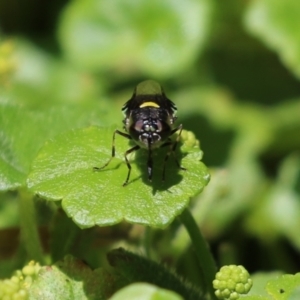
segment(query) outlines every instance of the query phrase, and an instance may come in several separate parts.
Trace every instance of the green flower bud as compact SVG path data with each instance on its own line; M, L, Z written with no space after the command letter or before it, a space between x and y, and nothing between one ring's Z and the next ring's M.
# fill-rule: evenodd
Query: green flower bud
M28 298L28 291L37 274L41 267L38 263L31 261L29 264L23 267L22 270L18 270L14 272L13 276L9 279L0 280L0 299L27 300Z
M216 278L213 282L213 286L216 290L215 292L216 296L220 299L237 300L241 294L247 294L252 286L252 281L249 274L246 269L242 266L232 265L222 267L215 277Z

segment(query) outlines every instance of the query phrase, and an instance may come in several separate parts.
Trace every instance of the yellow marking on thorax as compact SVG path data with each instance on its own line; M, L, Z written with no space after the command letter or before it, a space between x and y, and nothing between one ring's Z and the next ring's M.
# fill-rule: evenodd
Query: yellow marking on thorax
M142 103L139 107L141 108L146 107L154 107L159 108L160 107L157 103L153 102L146 102Z

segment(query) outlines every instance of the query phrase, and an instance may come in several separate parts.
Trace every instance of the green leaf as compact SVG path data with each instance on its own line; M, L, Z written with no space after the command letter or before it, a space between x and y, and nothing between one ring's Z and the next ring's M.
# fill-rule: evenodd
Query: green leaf
M282 275L282 272L278 271L275 271L271 272L258 272L254 274L251 274L251 278L253 281L253 285L248 295L258 295L263 296L269 298L268 294L266 290L266 286L268 282Z
M136 283L128 286L120 290L116 293L109 299L114 300L122 300L126 299L137 300L182 300L183 298L177 294L175 292L163 289L150 284L144 283Z
M38 155L32 166L32 171L28 179L28 187L35 193L42 197L53 201L62 200L62 207L71 218L81 227L90 227L96 225L105 226L115 224L125 220L132 223L137 223L162 228L170 224L175 217L181 213L188 204L190 197L200 193L209 180L209 176L206 166L200 161L202 154L198 142L191 132L183 131L182 136L183 145L176 154L187 171L179 170L172 156L167 163L166 174L166 181L162 183L162 168L167 146L153 153L154 166L152 183L147 180L147 151L141 150L134 153L131 158L132 171L129 183L126 187L122 186L129 170L124 162L124 153L130 146L127 139L117 136L116 141L116 156L106 168L98 172L93 171L93 166L101 167L107 162L111 155L113 128L101 128L91 127L84 129L67 132L47 142Z
M246 295L242 297L241 298L241 299L250 300L271 300L269 297L257 295Z
M75 300L79 299L96 300L107 299L104 292L105 288L100 284L108 280L107 274L99 269L94 271L90 269L91 268L81 261L70 256L66 256L64 260L60 261L52 266L41 267L37 278L30 287L29 294L29 298L32 300L49 299L64 299Z
M0 103L0 190L10 190L15 189L25 184L26 177L29 171L30 166L39 149L47 139L51 138L57 134L69 129L86 126L90 124L109 124L112 110L102 100L101 104L87 103L77 104L59 105L45 109L36 111L17 105L13 105L6 103Z
M294 275L289 274L285 274L277 278L272 280L267 284L266 288L269 294L275 298L273 299L284 300L293 300L300 299L300 273L298 273Z
M37 125L37 119L38 117L22 108L10 105L0 104L0 136L1 134L0 143L1 144L0 151L1 155L0 160L0 190L13 189L23 184L25 180L25 175L33 158L36 153L36 148L39 143L37 133L37 131L41 129Z
M89 1L72 1L66 8L62 16L59 31L60 42L68 57L76 64L87 69L97 71L106 69L123 71L127 77L129 73L141 71L156 78L169 76L186 68L193 63L203 48L209 28L209 23L212 11L212 4L210 0L195 0L161 1L156 0L149 2L140 0L134 1L128 0L108 1L87 0Z
M300 78L300 34L298 29L300 26L300 1L288 0L283 1L279 0L262 0L260 1L252 1L247 12L245 20L245 24L248 30L253 34L258 37L267 45L278 53L285 64L292 71Z
M300 299L300 272L294 275L288 274L281 274L281 272L273 272L269 273L257 273L252 276L253 282L253 288L248 294L242 298L249 300L293 300Z

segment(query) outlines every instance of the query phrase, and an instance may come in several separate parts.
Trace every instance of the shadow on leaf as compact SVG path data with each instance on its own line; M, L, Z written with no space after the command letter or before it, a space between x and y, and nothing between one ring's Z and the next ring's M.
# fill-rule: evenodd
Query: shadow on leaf
M179 173L181 170L177 165L174 158L172 154L170 156L166 164L165 176L165 180L162 179L163 171L164 160L166 155L169 150L168 148L160 148L153 151L153 166L152 181L149 181L148 176L147 167L148 151L144 149L141 149L136 153L135 162L137 166L141 173L141 178L145 184L152 187L152 194L155 195L157 191L167 191L173 186L179 184L183 180L183 176ZM178 161L181 166L181 159L182 161L183 156L180 150L176 150L175 154ZM132 182L131 180L129 184Z

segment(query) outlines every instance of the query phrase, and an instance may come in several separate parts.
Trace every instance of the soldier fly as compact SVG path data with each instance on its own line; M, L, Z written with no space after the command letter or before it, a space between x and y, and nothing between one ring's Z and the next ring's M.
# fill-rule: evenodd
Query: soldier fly
M187 170L181 167L175 155L175 150L180 138L182 130L182 124L174 128L174 123L177 119L176 114L177 109L175 104L167 98L161 86L156 82L152 80L146 80L137 85L132 96L124 105L122 109L125 117L123 121L125 133L118 130L114 130L112 144L112 154L109 160L101 167L94 167L95 171L101 170L108 166L115 155L115 136L118 134L126 138L135 142L134 146L126 151L124 155L128 170L127 176L123 186L127 185L130 178L131 166L127 157L129 154L142 148L148 150L147 168L149 181L152 181L152 172L153 166L152 151L157 148L170 146L170 150L166 154L163 165L162 180L165 181L165 172L167 160L172 152L177 166L182 170ZM170 137L177 131L179 132L174 142Z

